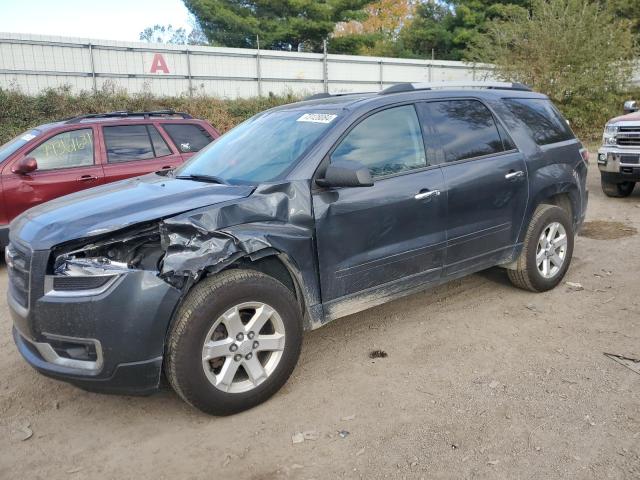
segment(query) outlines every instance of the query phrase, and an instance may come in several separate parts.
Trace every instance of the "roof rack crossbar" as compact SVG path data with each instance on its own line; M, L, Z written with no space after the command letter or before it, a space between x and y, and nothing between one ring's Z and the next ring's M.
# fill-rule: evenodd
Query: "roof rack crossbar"
M183 112L176 112L172 110L159 110L155 111L138 112L124 111L116 111L105 113L88 114L76 116L65 120L65 122L69 124L81 122L83 120L92 119L113 118L142 117L146 119L158 116L179 116L185 119L192 119L192 116Z
M453 81L449 82L436 82L414 83L400 83L387 88L380 92L382 95L394 93L407 92L421 90L452 89L461 89L474 88L485 89L506 90L531 91L531 88L524 84L516 82L475 81Z

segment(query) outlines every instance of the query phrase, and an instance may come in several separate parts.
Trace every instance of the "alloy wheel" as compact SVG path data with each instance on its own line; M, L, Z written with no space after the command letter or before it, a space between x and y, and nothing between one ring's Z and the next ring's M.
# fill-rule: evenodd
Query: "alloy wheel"
M560 271L565 262L567 251L567 236L565 228L558 222L553 222L544 228L539 238L536 251L536 263L539 273L545 278L549 279L555 277Z
M276 369L281 360L285 344L285 329L282 319L275 309L262 302L245 302L229 309L215 321L206 336L202 351L202 365L207 378L217 389L230 393L240 393L250 391L265 381Z

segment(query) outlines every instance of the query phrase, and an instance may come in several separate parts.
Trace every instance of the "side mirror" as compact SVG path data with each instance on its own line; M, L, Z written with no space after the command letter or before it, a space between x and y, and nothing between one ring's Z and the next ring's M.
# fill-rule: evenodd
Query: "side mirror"
M358 162L344 160L330 163L326 170L324 178L315 180L317 184L324 187L364 187L373 186L374 183L369 169Z
M34 171L37 170L38 167L36 159L31 157L25 157L21 159L16 163L12 170L15 174L25 175Z
M639 109L637 105L637 102L633 100L629 100L624 102L624 112L628 114L629 113L633 113L638 111Z

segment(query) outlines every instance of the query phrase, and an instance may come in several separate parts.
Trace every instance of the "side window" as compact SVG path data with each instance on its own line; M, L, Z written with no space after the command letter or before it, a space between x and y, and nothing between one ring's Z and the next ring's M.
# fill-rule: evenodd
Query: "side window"
M47 140L29 153L26 155L34 158L37 162L39 171L94 165L94 153L93 132L91 128L63 132Z
M474 100L454 100L429 103L431 117L439 136L445 156L445 161L450 162L467 159L498 153L505 150L492 114L481 102Z
M116 163L139 160L150 159L154 157L154 153L150 136L145 125L129 125L127 126L108 126L103 127L104 138L107 154L108 163Z
M517 149L517 147L503 126L498 122L497 124L500 136L502 140L503 146L505 151L508 151Z
M213 139L209 133L203 128L197 125L189 124L163 124L163 127L169 136L173 141L180 152L184 153L197 152L213 141Z
M425 167L427 163L423 140L420 126L415 108L410 105L388 109L371 115L356 126L343 140L331 156L331 161L347 160L356 161L368 167L374 177L384 176L408 170Z
M534 139L538 145L545 145L575 138L567 123L553 105L550 100L542 99L509 99L504 101L514 115L526 124L532 134Z
M146 125L152 142L152 144L154 151L155 157L162 157L168 155L172 153L170 149L165 141L157 130L155 126L151 125Z

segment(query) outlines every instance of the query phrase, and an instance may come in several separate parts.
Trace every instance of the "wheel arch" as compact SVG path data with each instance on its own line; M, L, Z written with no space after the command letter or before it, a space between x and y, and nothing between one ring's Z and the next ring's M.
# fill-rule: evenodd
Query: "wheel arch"
M527 213L520 232L518 242L521 243L524 239L529 224L537 207L543 204L555 205L566 211L572 220L574 228L579 223L580 203L580 191L577 185L572 182L559 182L548 186L539 190L531 200L527 209Z
M310 330L316 328L323 323L321 306L314 306L314 296L305 283L303 275L297 264L289 255L274 248L268 247L251 254L247 253L237 257L222 267L212 265L205 268L199 276L184 289L180 300L174 309L171 320L167 328L167 336L175 322L176 313L193 287L205 279L232 269L256 270L277 280L284 285L292 292L298 303L302 317L302 323L304 330Z

